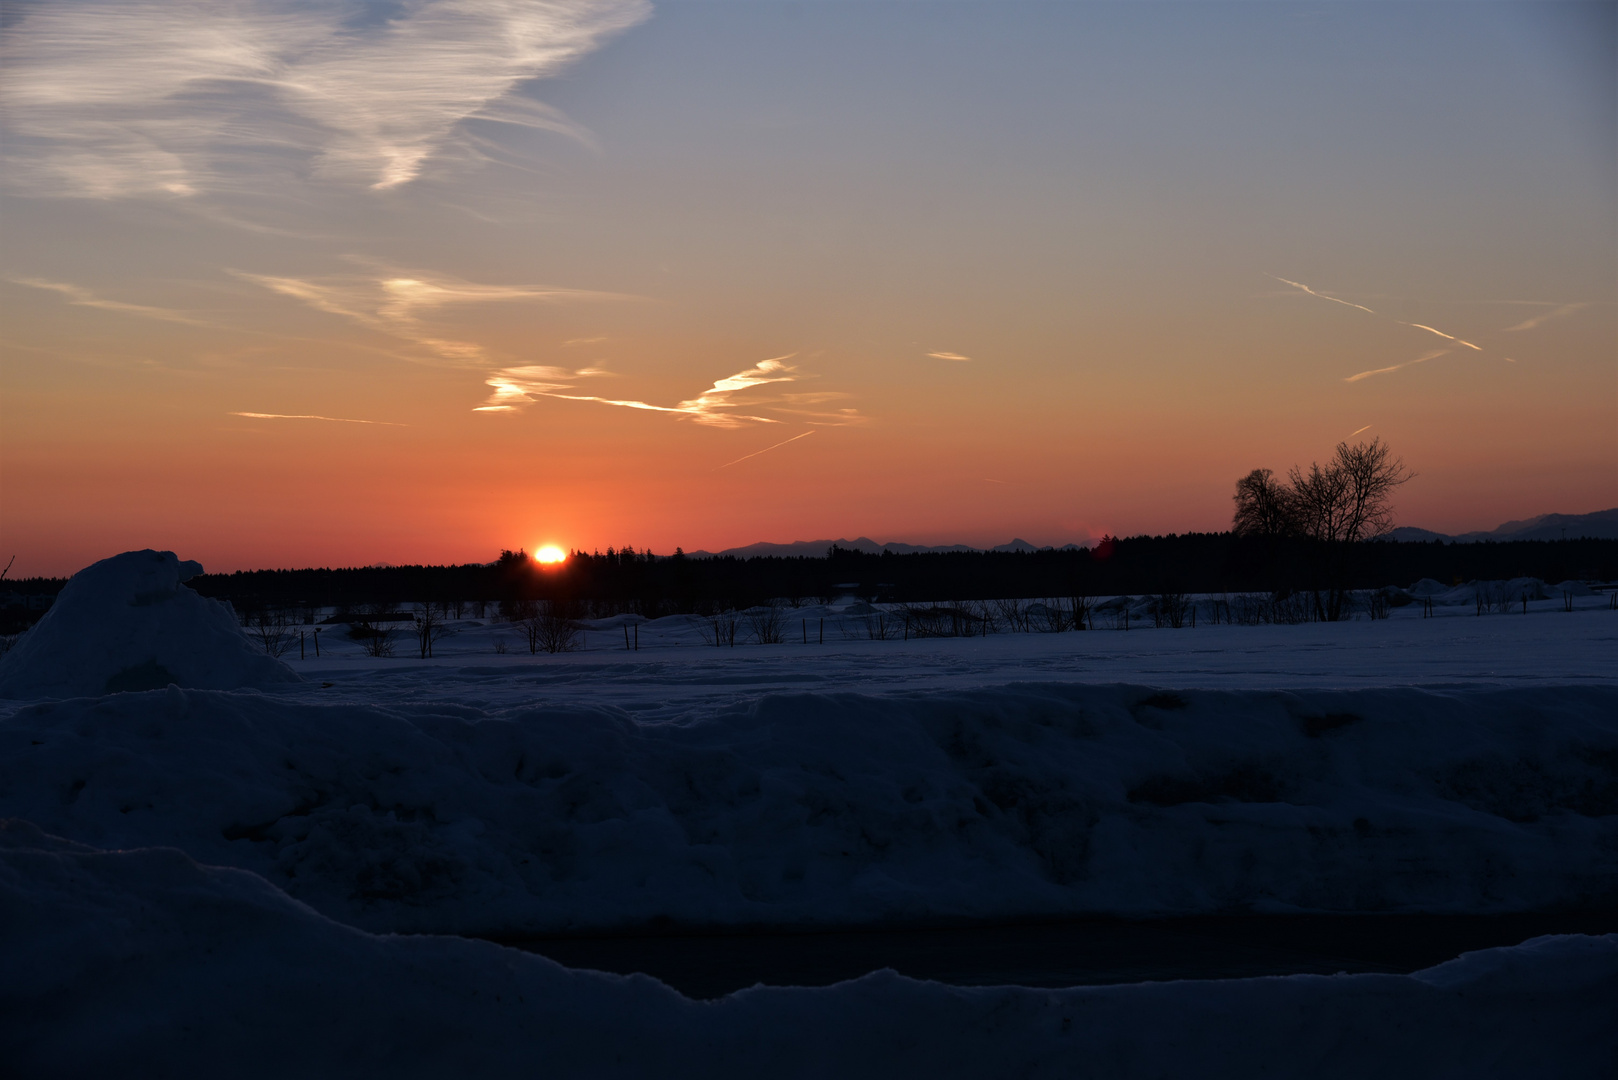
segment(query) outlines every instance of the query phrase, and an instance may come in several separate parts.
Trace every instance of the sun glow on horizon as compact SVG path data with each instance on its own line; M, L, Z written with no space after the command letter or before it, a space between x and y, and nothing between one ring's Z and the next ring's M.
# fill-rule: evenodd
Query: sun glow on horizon
M534 558L542 564L557 564L566 560L567 556L565 551L555 545L547 545L542 547L535 553Z

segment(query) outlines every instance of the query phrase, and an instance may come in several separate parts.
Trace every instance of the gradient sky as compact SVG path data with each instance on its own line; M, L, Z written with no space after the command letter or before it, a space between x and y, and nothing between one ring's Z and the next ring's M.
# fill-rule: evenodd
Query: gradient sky
M1618 505L1618 25L1613 4L837 3L448 0L332 3L55 0L5 5L0 555L18 555L13 574L61 574L128 547L170 548L213 569L491 559L502 546L706 548L832 536L983 544L1228 528L1232 482L1249 469L1324 460L1341 439L1384 437L1419 475L1399 496L1400 523L1458 532L1544 512L1578 513Z

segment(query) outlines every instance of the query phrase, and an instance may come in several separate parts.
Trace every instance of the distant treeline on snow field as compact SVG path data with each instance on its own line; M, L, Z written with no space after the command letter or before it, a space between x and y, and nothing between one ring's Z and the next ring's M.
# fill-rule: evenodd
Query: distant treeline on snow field
M188 583L202 594L231 601L244 616L266 608L354 608L362 605L463 601L512 604L543 599L585 615L633 612L647 617L753 606L774 600L811 601L847 595L898 603L1158 593L1291 592L1323 588L1320 554L1311 540L1218 533L1104 539L1090 549L1000 553L867 554L833 547L823 558L701 558L610 548L604 553L576 552L562 564L542 567L522 551L505 552L492 564L247 571L199 576ZM1444 583L1534 577L1553 583L1569 579L1609 581L1618 576L1618 540L1574 540L1468 544L1363 542L1339 550L1330 561L1335 588L1371 589L1432 578Z

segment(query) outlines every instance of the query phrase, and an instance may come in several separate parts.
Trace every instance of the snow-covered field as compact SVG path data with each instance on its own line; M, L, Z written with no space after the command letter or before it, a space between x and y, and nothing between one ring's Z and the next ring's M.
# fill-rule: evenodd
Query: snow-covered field
M187 598L175 583L68 597L0 665L0 816L11 819L0 864L0 953L8 967L0 1053L70 1075L120 1059L206 1071L248 1047L259 1070L442 1074L451 1048L497 1067L543 1054L558 1073L873 1073L936 1059L944 1073L1248 1075L1284 1060L1288 1074L1508 1075L1551 1052L1562 1075L1610 1075L1618 1047L1618 939L1564 937L1483 953L1413 976L1317 976L1046 991L948 988L883 974L822 990L761 989L698 1005L649 980L574 972L488 943L371 933L504 934L659 927L869 925L1101 913L1141 916L1238 911L1501 912L1618 907L1618 615L1597 595L1482 616L1459 604L1350 623L864 641L817 631L844 612L807 610L789 643L712 648L691 618L639 625L639 651L623 648L623 619L593 623L588 651L530 657L513 627L467 621L426 660L370 657L326 630L321 655L264 669L246 639L220 639L210 613L163 623ZM70 698L38 688L180 673L185 647L236 673L236 689L164 689ZM169 628L148 656L131 624Z

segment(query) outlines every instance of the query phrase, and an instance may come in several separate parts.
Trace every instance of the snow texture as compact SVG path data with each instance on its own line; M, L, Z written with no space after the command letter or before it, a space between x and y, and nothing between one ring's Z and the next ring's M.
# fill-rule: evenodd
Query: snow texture
M47 613L0 660L0 696L12 698L66 697L159 689L169 684L215 690L270 686L300 679L290 668L255 648L241 631L230 604L200 596L182 583L203 571L199 563L179 560L173 552L148 550L123 553L83 569L70 580Z
M1502 912L1618 902L1618 687L1184 691L1048 683L890 694L770 693L648 720L616 707L581 704L481 708L447 702L319 705L262 694L168 690L18 707L0 726L0 813L98 848L173 846L202 862L251 870L332 918L374 931L494 934L678 924L836 925L1090 913L1158 915L1248 910Z
M100 853L13 822L0 828L0 1056L17 1076L430 1077L580 1076L839 1077L945 1076L1128 1077L1611 1077L1618 1066L1618 936L1537 938L1516 947L1476 952L1412 975L1296 976L1043 990L951 987L880 972L824 989L755 987L713 1002L691 1002L649 977L571 971L539 956L458 938L374 936L326 919L248 872L203 866L173 848Z

